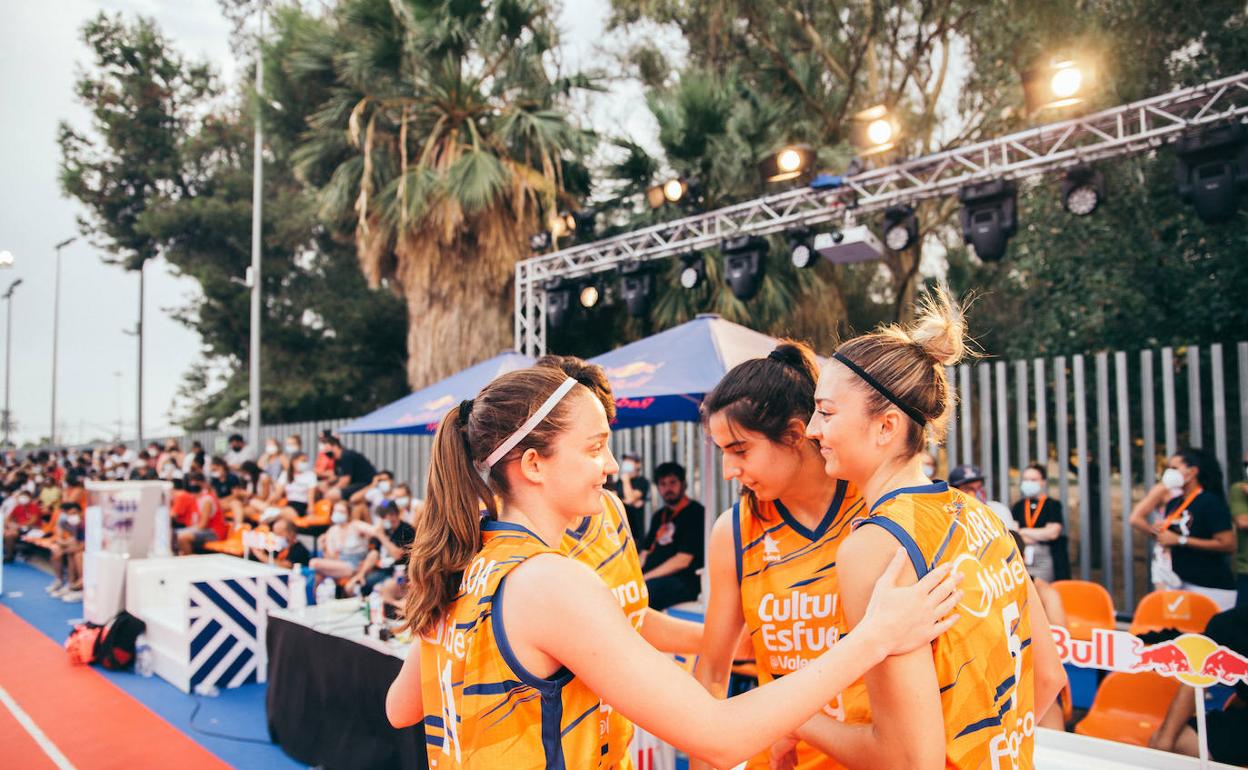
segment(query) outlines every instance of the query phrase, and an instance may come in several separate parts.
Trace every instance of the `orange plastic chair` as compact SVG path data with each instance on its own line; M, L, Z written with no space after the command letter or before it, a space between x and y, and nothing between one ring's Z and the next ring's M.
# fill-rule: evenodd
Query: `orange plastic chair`
M306 515L295 517L294 522L299 529L323 526L327 526L331 523L332 503L328 500L324 499L320 499L313 505L312 512Z
M1132 673L1112 672L1102 682L1087 716L1074 727L1077 734L1147 747L1149 739L1162 722L1169 706L1180 686L1179 681L1151 672Z
M1095 628L1112 630L1116 627L1113 600L1104 587L1096 583L1079 580L1063 580L1052 582L1052 586L1059 594L1067 616L1067 628L1072 638L1083 640L1091 640L1091 631Z
M1208 622L1219 610L1217 604L1207 597L1190 591L1174 590L1153 591L1143 597L1137 606L1129 631L1134 635L1170 628L1192 633L1203 633Z
M233 527L225 540L207 542L203 546L205 550L214 553L242 557L244 552L242 541L243 532L252 529L248 524L241 527Z

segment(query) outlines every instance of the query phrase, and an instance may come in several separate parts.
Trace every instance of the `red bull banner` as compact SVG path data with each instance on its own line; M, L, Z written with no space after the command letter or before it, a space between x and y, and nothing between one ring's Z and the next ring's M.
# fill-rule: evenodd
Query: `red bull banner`
M1171 640L1147 646L1140 638L1123 630L1092 629L1091 640L1072 639L1066 627L1052 626L1052 634L1062 661L1077 667L1127 672L1151 671L1195 688L1205 688L1218 684L1231 685L1248 681L1248 658L1199 634L1185 633Z

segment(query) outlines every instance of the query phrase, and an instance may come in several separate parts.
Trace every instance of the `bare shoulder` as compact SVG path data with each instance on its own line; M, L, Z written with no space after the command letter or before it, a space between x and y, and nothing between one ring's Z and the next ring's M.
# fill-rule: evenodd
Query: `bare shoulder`
M542 553L529 558L514 568L507 578L506 594L522 606L538 605L550 607L575 606L599 593L606 593L606 588L596 573L581 562L556 553Z
M889 563L901 545L895 537L882 527L862 525L857 527L844 541L837 552L838 574L842 585L849 591L860 590L869 592L870 588ZM917 578L912 566L908 564L903 568L902 579L906 582L914 582Z

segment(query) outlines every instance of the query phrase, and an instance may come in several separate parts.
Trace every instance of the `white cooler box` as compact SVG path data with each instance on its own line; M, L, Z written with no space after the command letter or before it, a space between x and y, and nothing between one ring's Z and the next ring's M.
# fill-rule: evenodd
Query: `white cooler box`
M188 694L200 685L228 688L254 681L265 682L267 667L265 636L268 609L288 606L290 571L225 555L204 555L129 561L127 565L126 609L146 623L146 637L153 654L153 671Z

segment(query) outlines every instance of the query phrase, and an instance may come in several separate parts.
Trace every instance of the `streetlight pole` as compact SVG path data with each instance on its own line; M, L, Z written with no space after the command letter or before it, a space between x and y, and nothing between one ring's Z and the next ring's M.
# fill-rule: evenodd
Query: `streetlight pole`
M253 200L250 284L249 397L249 446L258 447L261 420L260 371L261 279L262 181L262 149L263 53L263 45L265 10L262 3L260 10L259 29L257 37L254 121Z
M10 435L12 421L11 417L10 398L11 348L12 314L12 296L16 287L22 283L22 279L18 278L13 281L3 296L6 303L6 327L4 408L3 421L4 444L6 448L11 446Z
M52 360L51 405L51 425L49 437L49 444L55 448L57 433L57 406L58 372L59 316L59 307L61 268L61 250L76 241L77 237L71 237L56 244L54 248L56 256L55 269L54 300L53 329Z
M143 439L143 405L144 361L144 308L145 286L145 267L148 260L144 260L139 266L139 310L136 330L138 354L137 385L136 438L136 451L141 451Z

